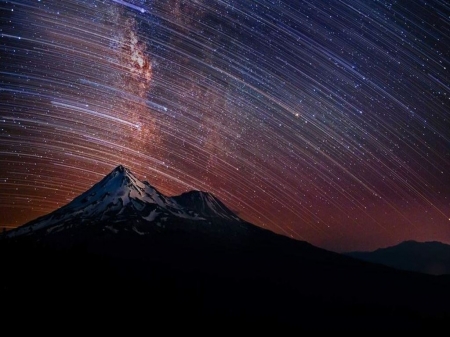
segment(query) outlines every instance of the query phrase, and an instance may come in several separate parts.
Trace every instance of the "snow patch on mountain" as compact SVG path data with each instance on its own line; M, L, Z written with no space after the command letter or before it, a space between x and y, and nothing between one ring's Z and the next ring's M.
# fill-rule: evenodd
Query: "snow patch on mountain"
M155 220L158 215L161 213L156 210L153 210L148 216L144 217L142 217L144 220L151 221Z

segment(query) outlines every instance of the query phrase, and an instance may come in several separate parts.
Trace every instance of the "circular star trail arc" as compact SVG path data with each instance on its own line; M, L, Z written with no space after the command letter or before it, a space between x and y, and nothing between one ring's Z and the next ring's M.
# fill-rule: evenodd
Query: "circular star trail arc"
M450 243L450 123L449 119L450 9L445 1L185 1L181 0L145 1L22 0L0 2L0 225L11 229L66 204L121 163L169 196L191 189L211 191L243 218L259 226L336 251L373 249L406 240L437 240Z

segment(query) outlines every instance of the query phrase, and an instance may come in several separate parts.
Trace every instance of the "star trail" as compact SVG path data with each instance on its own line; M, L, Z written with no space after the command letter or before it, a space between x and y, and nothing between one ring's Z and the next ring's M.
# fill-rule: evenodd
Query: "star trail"
M278 233L335 251L370 250L407 240L430 241L450 242L450 6L444 1L385 1L339 0L333 1L139 0L22 0L0 2L0 226L11 229L63 206L121 164L165 194L173 195L193 189L211 192L245 220Z

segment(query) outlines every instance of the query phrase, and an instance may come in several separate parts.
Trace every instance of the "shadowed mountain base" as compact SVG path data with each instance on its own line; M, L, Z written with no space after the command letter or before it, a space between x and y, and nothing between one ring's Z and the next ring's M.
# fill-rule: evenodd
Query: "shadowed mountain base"
M102 237L67 248L56 248L50 243L38 243L32 240L8 240L1 242L0 252L3 259L1 284L2 294L2 306L10 320L17 318L42 322L49 319L81 326L86 324L105 325L106 330L124 324L173 328L179 326L201 329L247 328L253 331L269 329L326 330L434 330L444 327L450 317L450 280L446 278L398 271L385 267L369 264L316 248L306 243L295 241L262 230L250 240L232 245L226 240L183 231L166 232L150 237Z
M450 316L450 278L396 270L327 251L262 229L240 219L219 200L209 193L194 191L175 197L164 196L146 182L141 182L126 168L119 166L93 187L60 209L5 234L0 242L1 272L0 280L2 319L11 326L33 330L36 326L90 329L94 327L115 332L119 325L124 326L127 333L138 327L151 332L155 327L167 329L190 329L219 332L225 329L266 332L270 329L293 331L304 330L433 330L446 327Z

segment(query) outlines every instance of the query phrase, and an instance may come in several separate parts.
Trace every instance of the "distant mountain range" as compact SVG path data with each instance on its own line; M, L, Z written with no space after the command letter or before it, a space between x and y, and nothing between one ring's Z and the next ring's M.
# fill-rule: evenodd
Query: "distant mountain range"
M399 269L420 272L435 275L450 274L450 246L439 242L427 242L405 241L395 246L379 249L372 252L350 252L345 254L362 260L381 264Z
M25 322L31 327L30 321L50 327L54 324L89 329L93 326L116 333L116 326L123 324L128 332L136 327L149 331L176 327L184 331L222 332L226 330L260 332L297 332L301 330L438 330L447 327L450 316L450 278L396 270L385 266L370 263L315 247L308 243L291 239L253 225L241 219L210 193L193 191L173 197L164 196L147 182L142 182L125 167L119 166L90 189L62 208L4 234L0 243L1 268L0 287L1 306L5 310L1 321L19 327Z

